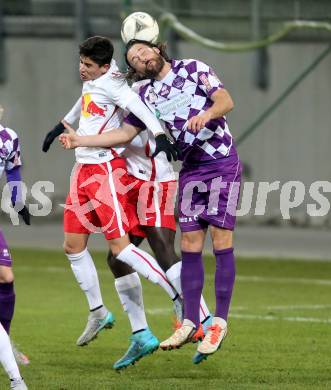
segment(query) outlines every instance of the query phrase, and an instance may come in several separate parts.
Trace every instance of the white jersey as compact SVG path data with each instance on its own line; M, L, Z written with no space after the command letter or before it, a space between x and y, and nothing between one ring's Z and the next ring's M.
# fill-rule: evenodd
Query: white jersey
M2 176L4 171L9 171L13 169L18 166L22 165L20 154L20 149L19 140L17 135L15 131L9 128L6 128L0 125L0 179Z
M153 181L162 182L175 180L175 174L171 163L169 163L164 153L160 153L154 158L151 157L155 149L155 140L153 136L149 137L147 130L140 132L127 146L123 154L126 157L128 173L137 178L146 181Z
M101 153L105 150L111 153L114 149L118 154L122 154L126 158L128 173L137 178L146 181L155 181L162 182L175 180L175 174L171 163L169 163L164 153L160 153L154 158L151 157L155 149L155 140L153 135L148 130L140 132L126 147L115 147L110 149L96 148L76 148L83 150L92 150L94 154L96 150ZM80 117L83 104L82 97L80 97L69 113L63 119L70 124L72 124ZM123 110L119 109L117 111L118 115L116 119L118 122L117 126L111 124L112 127L119 127L122 125L123 115ZM139 87L144 84L140 83L135 83L132 88L134 92L138 91ZM85 163L86 160L78 159L76 161ZM78 135L84 135L78 131L77 131ZM108 161L115 157L108 157ZM94 159L92 163L96 163Z
M82 92L82 96L69 113L65 116L64 120L71 124L77 119L77 111L80 110L80 114L79 127L77 131L77 135L94 135L99 134L111 128L116 128L120 127L123 119L123 111L132 99L136 98L136 94L131 90L123 76L118 70L116 63L112 60L110 68L107 73L94 80L84 82ZM123 147L107 148L80 147L75 149L76 157L77 162L87 164L97 164L109 161L118 156L124 149Z

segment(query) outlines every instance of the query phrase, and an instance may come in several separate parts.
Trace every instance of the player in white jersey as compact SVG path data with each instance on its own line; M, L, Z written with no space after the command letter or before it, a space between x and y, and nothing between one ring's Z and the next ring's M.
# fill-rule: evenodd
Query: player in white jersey
M159 264L164 272L163 278L169 280L178 294L169 296L173 300L178 322L182 322L182 308L180 276L181 263L174 249L174 241L176 226L174 215L174 207L177 184L172 166L167 160L166 156L161 153L154 157L152 155L156 147L154 137L149 137L147 132L142 132L124 149L123 154L126 158L128 170L128 185L131 189L128 193L127 211L129 209L129 215L135 216L140 223L128 232L132 243L139 245L146 236ZM143 301L141 290L137 288L140 283L139 279L132 269L122 262L118 261L113 254L109 251L108 262L115 278L115 287L122 303L129 316L133 334L131 338L132 342L126 354L114 364L114 369L120 369L135 362L140 355L137 351L137 343L141 345L142 336L148 324L145 319L143 323L139 318L145 317L143 306L138 303ZM81 100L79 99L71 110L64 118L64 122L68 124L74 124L80 112ZM207 323L210 314L203 298L201 298L201 322ZM141 307L142 313L137 313L137 307ZM201 332L196 337L202 337Z
M81 346L86 345L104 328L112 328L114 321L114 317L103 304L97 273L92 258L87 249L87 242L90 233L101 230L107 241L110 249L119 260L131 266L153 282L161 285L170 295L175 296L175 291L166 278L163 271L153 257L130 243L128 232L138 222L135 217L128 214L127 203L128 181L125 160L119 156L123 148L97 148L83 147L76 150L77 163L71 177L70 191L67 198L64 216L64 230L65 234L64 249L77 281L86 295L90 310L87 326L76 344ZM101 37L92 37L80 44L80 76L83 82L80 117L78 135L98 134L118 126L122 119L122 110L126 109L140 117L161 142L160 150L166 151L167 155L176 157L176 152L173 146L167 139L158 121L140 101L139 97L130 89L122 75L117 70L116 63L112 61L113 47L109 39ZM159 343L155 336L147 329L145 336L145 350L141 351L143 356L155 350ZM63 131L64 126L59 124L47 135L42 150L47 151L56 133Z
M24 382L20 374L16 363L29 364L28 358L14 347L11 343L9 337L10 327L14 312L15 302L14 277L12 269L12 261L8 246L4 237L0 229L0 361L8 375L11 381L11 388L22 389L26 389ZM29 212L22 199L22 193L20 169L21 164L19 140L16 132L9 128L6 128L0 125L0 178L5 171L11 195L11 203L27 225L31 224Z

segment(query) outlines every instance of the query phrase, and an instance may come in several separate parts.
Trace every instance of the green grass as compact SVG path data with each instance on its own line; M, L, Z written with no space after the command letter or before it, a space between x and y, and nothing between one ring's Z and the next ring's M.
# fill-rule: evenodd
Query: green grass
M238 389L331 389L330 353L331 347L331 262L283 261L261 259L237 260L237 279L229 324L230 333L221 350L197 367L190 362L197 346L188 345L179 350L168 352L159 351L120 373L114 371L111 366L127 349L130 330L126 315L122 311L113 284L113 277L107 268L103 253L95 253L105 303L116 315L116 327L100 334L97 340L87 347L79 348L74 345L84 327L87 316L87 302L75 281L67 261L61 252L48 251L14 250L12 254L15 261L17 303L11 336L30 357L31 365L21 369L30 390L114 389L137 390L170 390L199 388L203 390ZM145 305L150 326L161 341L171 333L171 305L165 293L158 287L143 281ZM205 258L205 297L214 309L213 286L214 263L211 258ZM0 389L8 389L8 383L5 374L0 371ZM165 309L160 313L153 313L153 309Z

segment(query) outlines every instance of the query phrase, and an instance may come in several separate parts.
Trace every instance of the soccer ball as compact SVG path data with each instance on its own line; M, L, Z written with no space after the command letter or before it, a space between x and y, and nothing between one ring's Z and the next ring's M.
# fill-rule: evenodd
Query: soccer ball
M156 20L150 15L144 12L135 12L126 17L122 24L121 31L121 37L125 44L129 42L132 39L136 39L148 41L154 43L157 41L159 30L158 24Z

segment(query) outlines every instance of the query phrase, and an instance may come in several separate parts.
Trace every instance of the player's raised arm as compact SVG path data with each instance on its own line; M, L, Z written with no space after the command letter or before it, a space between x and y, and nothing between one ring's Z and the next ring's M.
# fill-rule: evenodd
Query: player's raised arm
M60 135L59 140L65 149L73 149L79 147L114 147L120 145L125 144L129 142L138 134L141 129L124 122L122 128L113 129L110 131L105 130L106 132L96 135L84 136L80 136L76 134L73 130L67 127L69 132L65 134Z
M148 128L155 138L156 142L156 150L153 156L154 156L161 152L165 152L169 163L172 159L176 161L180 156L180 152L173 142L168 139L160 122L144 103L141 98L137 93L130 89L125 80L119 80L115 80L112 88L108 92L115 103L122 108L130 112L129 117L133 116L137 122L140 129Z

